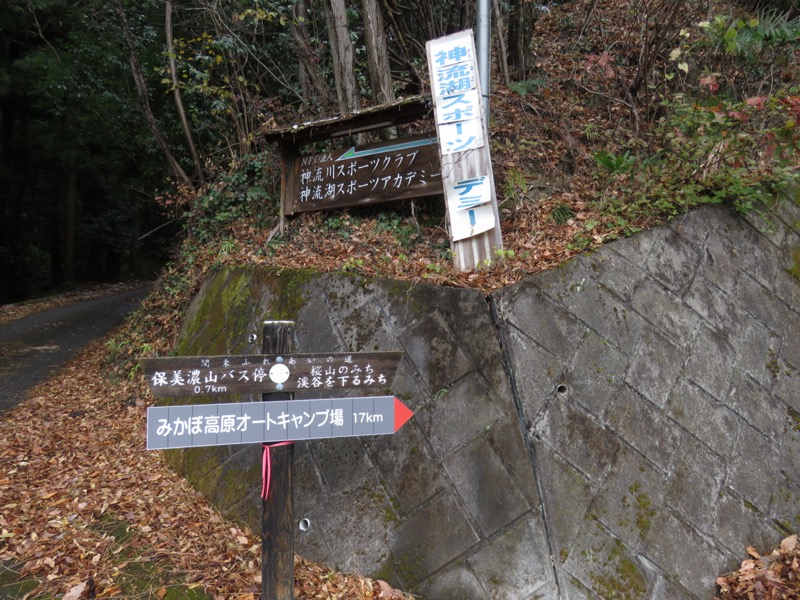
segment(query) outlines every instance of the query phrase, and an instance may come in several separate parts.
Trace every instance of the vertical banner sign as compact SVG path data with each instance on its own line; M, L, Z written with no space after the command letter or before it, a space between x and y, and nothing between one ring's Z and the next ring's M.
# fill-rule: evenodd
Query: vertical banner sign
M496 252L502 249L502 243L488 140L488 132L483 116L481 89L477 69L472 31L468 30L427 42L426 46L441 158L442 176L456 266L462 271L470 270L497 259Z

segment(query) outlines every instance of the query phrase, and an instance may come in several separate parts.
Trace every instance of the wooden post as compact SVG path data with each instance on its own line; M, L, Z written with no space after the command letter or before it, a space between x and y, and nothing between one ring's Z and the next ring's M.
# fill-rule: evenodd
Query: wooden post
M271 472L270 483L267 500L262 499L262 600L294 600L294 541L292 468L294 452L294 445L281 445L270 448ZM293 321L265 321L263 328L263 354L291 353L295 350L295 325ZM282 392L262 394L262 401L284 400L292 399L293 394Z
M461 272L489 266L500 257L503 247L502 236L490 155L490 142L480 81L476 64L474 42L471 29L426 42L426 48L433 99L436 110L436 123L441 155L441 169L453 255L454 267ZM482 191L469 196L471 189L479 187Z

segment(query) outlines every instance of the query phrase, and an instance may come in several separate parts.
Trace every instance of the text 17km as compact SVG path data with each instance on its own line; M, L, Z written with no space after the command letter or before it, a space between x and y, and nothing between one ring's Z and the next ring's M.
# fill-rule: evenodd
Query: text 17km
M363 412L354 412L353 415L354 423L378 423L383 422L383 414L375 414Z

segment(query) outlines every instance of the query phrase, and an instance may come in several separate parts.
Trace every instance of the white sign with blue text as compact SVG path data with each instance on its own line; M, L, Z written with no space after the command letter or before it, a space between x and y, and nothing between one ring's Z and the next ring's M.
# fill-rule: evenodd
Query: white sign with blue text
M475 54L474 43L471 29L427 42L428 58L434 100L436 124L442 161L442 178L448 210L451 240L455 242L476 236L495 228L497 221L490 161Z

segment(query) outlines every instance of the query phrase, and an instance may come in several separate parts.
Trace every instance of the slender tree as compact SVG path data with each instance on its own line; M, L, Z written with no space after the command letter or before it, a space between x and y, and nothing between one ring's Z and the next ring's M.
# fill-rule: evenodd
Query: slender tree
M179 85L175 55L172 18L173 12L173 4L172 0L165 0L165 28L167 47L167 52L170 76L172 81L173 93L175 103L188 148L193 160L198 180L202 183L204 182L204 176L199 155L192 134L186 114L182 98L181 89Z
M317 109L325 105L326 88L319 66L319 59L312 46L309 23L309 12L307 0L297 0L293 9L292 35L297 48L299 61L298 65L300 86L302 93L304 109Z
M354 69L354 52L351 40L344 0L324 0L326 10L328 26L339 108L342 113L351 113L359 110L361 106Z
M510 0L508 36L508 59L511 79L518 81L526 79L531 65L531 43L535 22L535 4L529 0Z
M160 128L150 105L148 86L142 69L134 37L129 25L122 0L114 0L114 6L116 10L121 28L123 40L129 57L131 71L133 76L140 104L150 130L174 177L179 182L193 188L192 182L173 155L167 142L166 138Z

